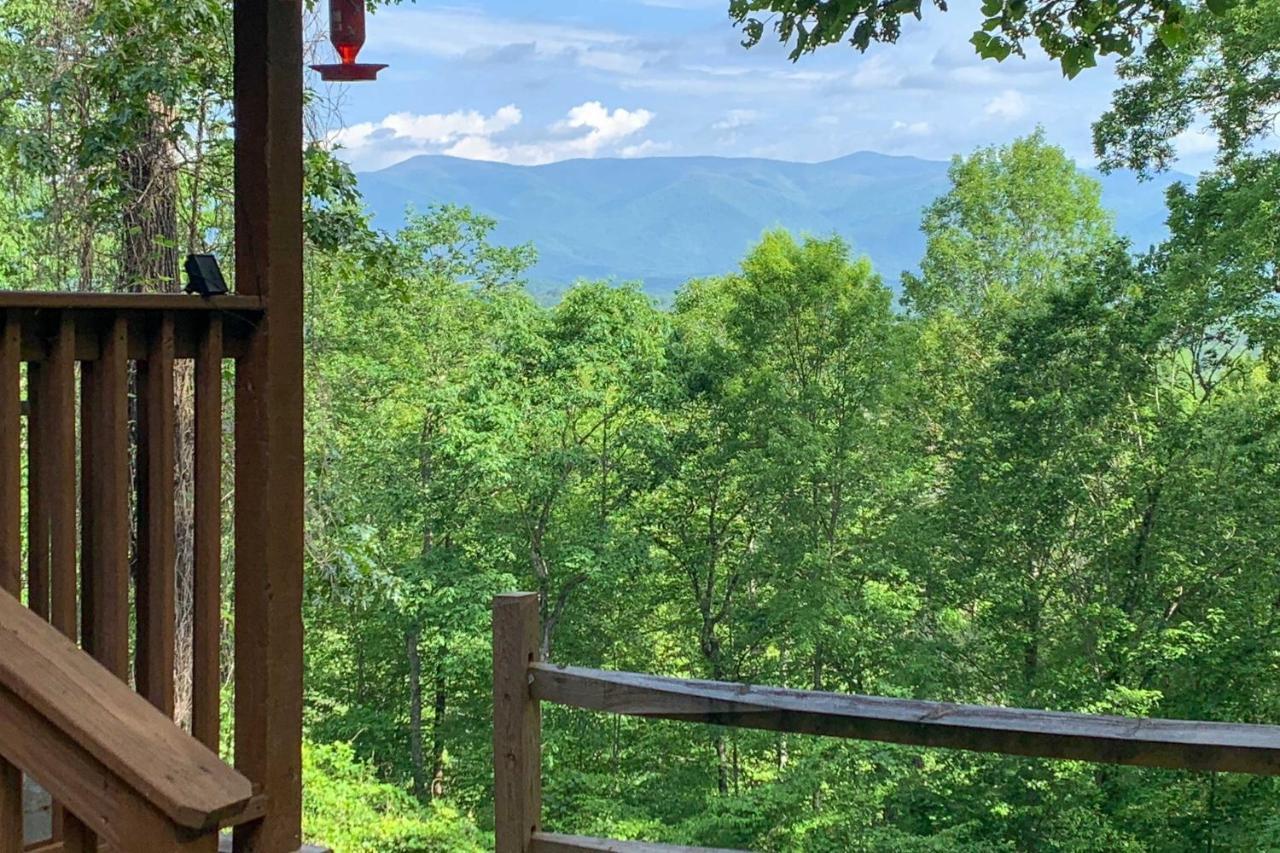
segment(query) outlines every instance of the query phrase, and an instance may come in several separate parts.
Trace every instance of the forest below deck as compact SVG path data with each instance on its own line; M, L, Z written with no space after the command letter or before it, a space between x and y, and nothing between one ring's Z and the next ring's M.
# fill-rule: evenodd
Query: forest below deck
M487 243L488 221L454 208L419 217L397 236L312 255L310 476L312 487L309 734L318 741L342 741L444 814L489 815L489 595L529 587L542 593L545 656L577 665L834 691L1138 716L1253 722L1279 720L1274 675L1280 644L1279 508L1280 417L1269 235L1250 259L1204 239L1206 199L1174 195L1171 242L1139 258L1116 241L1094 185L1057 149L1035 136L957 162L951 191L925 213L928 254L897 309L891 291L838 240L767 234L734 275L688 283L667 312L633 287L579 283L554 307L539 306L518 285L528 254ZM1280 828L1274 781L1221 775L1114 769L602 718L563 709L544 711L545 824L559 831L762 850L1121 850L1248 849ZM1240 272L1228 281L1200 275L1227 263Z
M543 656L563 664L841 692L1136 716L1280 724L1280 181L1275 132L1280 0L1196 6L1180 32L1152 40L1122 62L1113 105L1094 128L1103 168L1167 169L1177 137L1204 115L1219 140L1216 167L1168 194L1168 240L1148 248L1119 241L1095 183L1041 133L956 158L948 191L922 213L926 253L896 293L840 240L771 231L724 275L686 283L665 307L632 284L577 282L553 305L539 304L523 286L538 247L496 245L493 222L464 208L434 206L391 234L373 227L352 172L319 138L306 149L307 530L306 835L343 853L492 849L490 600L495 593L531 588L542 596ZM543 724L546 826L554 831L763 850L1150 851L1280 849L1280 788L1273 779L1091 766L613 718L549 706ZM175 290L180 247L231 259L231 165L227 2L52 4L10 0L0 5L6 32L0 110L0 282L36 290ZM190 411L177 411L179 471L190 465ZM235 628L227 589L223 634Z

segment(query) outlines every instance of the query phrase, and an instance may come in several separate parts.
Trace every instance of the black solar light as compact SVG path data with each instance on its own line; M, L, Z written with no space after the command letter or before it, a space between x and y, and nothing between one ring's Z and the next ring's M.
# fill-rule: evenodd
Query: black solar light
M212 296L226 294L228 289L216 258L209 254L192 254L187 256L184 267L188 277L186 292L191 293L196 293L202 296Z

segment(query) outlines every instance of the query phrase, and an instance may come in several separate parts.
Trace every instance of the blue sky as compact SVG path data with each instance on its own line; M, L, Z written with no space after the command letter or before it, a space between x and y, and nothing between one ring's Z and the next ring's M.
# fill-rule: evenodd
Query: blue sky
M1091 163L1090 124L1106 107L1117 80L1110 65L1088 70L1072 81L1063 80L1056 64L1041 56L996 63L977 59L967 41L980 19L979 0L953 0L949 13L930 11L922 22L907 21L898 45L874 45L865 55L845 46L830 47L793 65L776 43L745 50L727 15L728 0L456 0L446 3L420 1L383 9L370 17L368 39L360 60L391 64L377 83L326 89L332 109L323 113L318 132L327 132L358 170L378 169L418 154L446 154L527 165L571 158L682 155L752 156L816 162L862 150L943 159L984 144L1003 142L1043 124L1049 137L1084 164ZM1182 171L1197 171L1209 165L1214 140L1193 132L1180 141ZM320 42L316 56L331 62L331 48Z

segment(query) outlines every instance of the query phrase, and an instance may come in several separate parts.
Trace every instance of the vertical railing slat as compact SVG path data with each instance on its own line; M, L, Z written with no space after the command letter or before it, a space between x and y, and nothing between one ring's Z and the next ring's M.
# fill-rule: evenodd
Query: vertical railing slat
M21 575L21 525L20 468L21 436L20 343L18 322L12 313L6 313L0 321L0 590L15 596L20 595ZM21 853L23 845L22 773L15 767L0 758L0 853Z
M139 363L137 384L140 394L139 416L138 481L137 656L137 690L155 706L171 717L174 710L174 670L176 615L174 484L175 420L174 403L174 327L172 315L163 315L149 342L146 360Z
M64 311L59 318L48 360L42 370L41 429L46 457L43 489L50 539L50 620L53 626L74 642L78 633L76 458L75 435L75 356L76 332L72 316ZM62 840L64 853L82 853L90 843L90 833L76 817L55 803L53 814L54 838Z
M98 362L86 361L80 364L80 437L81 563L81 639L83 648L91 655L95 653L93 635L96 567L98 563L97 518L95 514L96 486L95 478L98 411L100 399L97 389Z
M96 400L94 405L93 502L94 539L95 543L91 637L93 653L106 668L125 681L129 676L129 463L127 417L128 373L127 330L123 317L116 316L104 332L99 363L95 369Z
M44 398L42 402L42 431L47 444L47 484L45 490L51 537L51 602L50 620L54 627L73 640L77 639L76 513L75 434L75 331L70 315L64 312L53 341L50 357L44 370Z
M200 337L195 362L194 529L192 730L195 737L215 752L219 752L221 673L220 669L221 595L222 395L222 327L220 317L212 315Z
M45 451L45 431L43 416L45 382L43 364L29 361L27 368L28 436L28 607L47 620L49 613L49 534L46 486L47 455Z

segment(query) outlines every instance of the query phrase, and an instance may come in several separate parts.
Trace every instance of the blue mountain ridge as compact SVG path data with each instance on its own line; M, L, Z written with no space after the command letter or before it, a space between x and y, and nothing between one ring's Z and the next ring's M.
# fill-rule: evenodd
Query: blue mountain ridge
M918 266L925 244L918 227L924 207L948 189L948 162L864 152L825 162L805 163L750 158L684 157L568 160L540 166L520 166L431 155L418 156L382 170L358 174L360 186L378 225L392 230L403 224L405 211L446 203L465 205L498 221L495 238L500 244L534 243L540 257L529 281L534 292L553 295L580 278L643 282L645 291L665 301L688 279L735 271L744 255L766 230L777 227L820 236L840 234L891 283ZM1104 204L1114 213L1118 230L1141 251L1165 235L1165 192L1170 184L1190 177L1169 172L1144 183L1131 173L1090 173L1102 183Z

